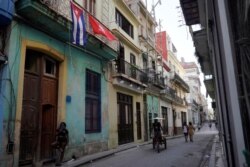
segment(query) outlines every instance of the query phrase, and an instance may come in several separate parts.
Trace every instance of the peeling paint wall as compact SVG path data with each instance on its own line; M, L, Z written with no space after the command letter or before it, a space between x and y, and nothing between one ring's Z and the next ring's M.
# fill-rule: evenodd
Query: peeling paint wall
M3 78L9 74L8 67L9 65L11 70L10 75L13 85L6 82L1 85L1 94L3 95L0 99L1 104L0 109L0 159L1 163L0 166L9 166L8 163L12 161L12 156L14 156L14 164L18 164L19 154L19 140L21 123L22 101L23 79L24 73L25 51L27 47L45 52L53 57L59 60L58 114L58 124L62 121L66 121L69 132L69 144L67 147L65 158L69 158L74 154L81 155L103 150L107 150L109 122L108 115L107 83L104 77L103 68L102 64L107 64L93 54L89 54L84 51L68 45L51 37L46 34L41 32L21 23L13 22L9 43L8 53L9 59L8 66L5 66L2 71L4 75L0 76ZM85 134L85 77L86 69L89 69L100 74L101 78L101 133ZM13 110L11 121L12 125L10 128L13 139L15 143L15 150L14 155L7 155L5 151L8 139L7 136L7 124L11 110ZM10 101L15 96L13 108L9 108L8 101ZM66 96L71 96L71 101L66 103ZM60 57L54 57L56 54ZM13 94L10 93L12 90ZM5 99L2 98L4 95Z

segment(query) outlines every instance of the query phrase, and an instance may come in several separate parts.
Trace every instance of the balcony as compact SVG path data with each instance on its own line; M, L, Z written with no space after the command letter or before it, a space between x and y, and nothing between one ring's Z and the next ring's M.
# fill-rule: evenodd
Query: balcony
M204 84L207 90L208 95L209 93L210 98L215 99L215 91L214 80L212 76L211 77L207 77L205 76L204 80Z
M142 43L143 42L147 43L148 46L152 48L150 49L155 49L154 39L154 35L153 34L148 32L147 34L145 27L144 29L144 26L141 25L139 29L139 39Z
M69 38L72 27L70 1L60 0L20 0L16 2L16 10L17 14L30 22L33 26L37 28L66 43L70 43L71 41ZM115 59L117 56L118 45L118 41L109 41L102 36L98 35L94 35L91 27L89 23L86 13L85 16L86 29L89 35L87 44L86 49L93 51L101 55L106 59L110 60L111 59Z
M196 107L198 107L198 103L194 100L193 99L192 104Z
M163 78L161 74L156 72L155 70L151 69L147 69L145 70L144 70L148 77L148 82L154 85L155 86L156 86L162 89L165 88L164 77Z
M141 92L141 91L147 87L148 79L147 74L144 72L138 67L137 66L127 62L125 60L121 59L117 59L114 66L113 70L112 74L113 72L112 78L113 76L114 80L113 84L119 86L121 86L134 91L139 91L140 94Z
M199 107L198 103L194 100L192 100L191 106L193 111L198 111L198 107Z
M180 97L177 95L175 90L170 87L166 85L164 90L163 90L160 92L161 96L162 97L176 104L181 105L185 105L185 103L184 99Z
M191 25L198 24L200 23L199 16L198 4L198 0L180 0L180 2L182 9L186 24L190 26Z
M177 84L183 88L188 94L190 91L188 84L176 73L174 73L173 79L171 81Z

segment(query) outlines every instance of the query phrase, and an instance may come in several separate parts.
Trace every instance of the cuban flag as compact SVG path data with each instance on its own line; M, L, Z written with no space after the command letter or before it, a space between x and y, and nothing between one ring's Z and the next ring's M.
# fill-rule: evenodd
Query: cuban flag
M71 1L70 0L71 6L71 10L73 26L72 32L73 40L72 42L77 45L85 46L84 45L86 44L87 40L87 35L86 30L84 17L83 12L83 10Z
M103 25L93 17L90 14L89 17L89 21L92 27L94 35L95 34L100 34L104 36L109 40L111 41L113 40L117 40L115 36Z

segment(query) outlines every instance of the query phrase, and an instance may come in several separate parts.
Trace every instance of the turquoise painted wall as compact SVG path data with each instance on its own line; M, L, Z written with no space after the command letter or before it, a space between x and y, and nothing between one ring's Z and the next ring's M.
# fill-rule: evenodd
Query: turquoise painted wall
M18 37L20 33L19 28L19 26L15 23L14 22L11 26L12 31L13 35L12 35L8 38L7 39L6 43L8 50L7 54L8 58L8 62L7 64L2 66L0 70L0 78L1 82L0 87L0 122L1 120L0 127L0 158L1 156L2 158L5 153L8 140L9 137L13 142L14 138L14 124L16 108L17 96L18 77L19 73L19 64L20 58L19 53L20 55L21 38Z
M12 31L9 41L9 52L8 50L9 61L2 71L3 73L2 78L6 78L6 81L2 81L1 90L2 95L0 98L0 116L4 115L0 119L0 153L4 154L6 146L7 136L7 127L4 122L8 122L10 111L13 111L12 120L14 120L16 108L15 108L17 93L19 73L21 43L22 39L27 39L49 45L67 57L67 86L66 94L71 96L71 102L66 104L66 121L69 132L70 140L69 146L80 146L85 144L85 142L98 141L108 141L108 128L109 124L107 107L108 103L107 92L107 84L103 75L101 65L101 60L78 49L61 42L45 34L27 26L19 23L13 22L11 31ZM101 102L102 129L100 133L90 134L85 134L85 72L87 68L101 74ZM14 129L14 121L11 121L13 124L10 129L11 134L13 135ZM9 105L11 101L14 105L13 106ZM59 97L66 99L66 97Z
M159 114L159 101L158 97L150 95L147 95L147 107L148 113L152 113L154 116L154 112L156 114Z
M80 51L75 49L70 49L72 50L67 49L67 55L71 55L68 58L68 68L67 95L71 96L72 101L66 105L66 118L69 123L70 135L71 139L71 143L73 147L83 143L93 141L108 140L108 122L107 99L108 101L107 94L107 84L101 72L102 69L100 60L92 56L87 55ZM102 133L85 134L85 93L85 89L86 69L89 69L98 73L101 74L101 91L102 107L101 105L102 111L101 115L102 117Z

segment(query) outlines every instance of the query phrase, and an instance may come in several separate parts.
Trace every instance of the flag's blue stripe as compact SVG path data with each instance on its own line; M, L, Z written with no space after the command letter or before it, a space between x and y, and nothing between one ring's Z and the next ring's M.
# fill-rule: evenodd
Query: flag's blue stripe
M77 23L77 29L76 40L76 44L79 45L80 45L80 26L78 21Z
M86 42L87 42L87 36L85 24L85 20L83 14L80 16L80 18L82 21L83 27L82 25L83 29L83 40L85 41L83 41L85 46Z
M74 39L74 34L73 36L74 32L73 33L74 29L74 26L72 29L72 40L73 38L72 42L75 42L76 45L80 45L80 41L81 43L80 39L81 39L80 35L81 33L79 32L83 31L83 38L82 36L83 42L82 40L83 45L85 45L87 41L87 34L86 30L84 17L82 13L82 16L81 14L79 20L75 20L73 16L74 12L73 14L73 8L71 8L71 13L72 15L73 27L75 22L77 23L76 34L76 39ZM83 27L81 31L80 26L80 24L79 26L80 22L79 23L80 18L82 22L82 27Z

